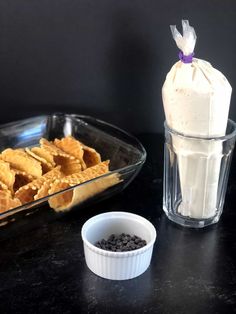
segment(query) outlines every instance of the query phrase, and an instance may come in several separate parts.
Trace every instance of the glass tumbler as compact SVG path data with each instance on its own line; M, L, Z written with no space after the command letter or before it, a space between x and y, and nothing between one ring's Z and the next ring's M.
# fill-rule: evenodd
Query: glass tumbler
M222 137L215 137L208 138L188 136L179 133L169 128L165 122L164 172L163 187L163 209L168 218L172 221L183 226L197 228L204 227L218 222L223 209L230 167L236 136L236 123L228 119L226 135Z

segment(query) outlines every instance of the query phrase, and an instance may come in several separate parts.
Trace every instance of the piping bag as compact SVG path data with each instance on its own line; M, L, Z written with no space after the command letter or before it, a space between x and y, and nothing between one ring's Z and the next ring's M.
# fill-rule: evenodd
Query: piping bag
M204 141L205 138L210 138L224 136L226 131L230 102L232 89L225 76L208 62L200 59L194 58L194 50L196 42L196 36L194 28L190 26L188 20L182 20L183 35L180 34L175 26L170 26L173 37L179 49L179 61L175 63L167 75L162 90L162 95L165 115L167 124L169 128L188 137L173 136L172 142L174 151L177 157L182 200L177 209L178 213L184 216L200 219L213 217L216 213L217 193L220 170L222 155L222 144L218 141ZM203 138L203 140L194 139L194 137Z

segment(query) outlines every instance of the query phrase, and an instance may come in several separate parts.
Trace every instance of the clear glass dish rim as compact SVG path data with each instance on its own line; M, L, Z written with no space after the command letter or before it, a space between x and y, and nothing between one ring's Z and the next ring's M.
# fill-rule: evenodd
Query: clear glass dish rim
M145 149L141 142L137 138L126 131L112 124L88 115L72 114L66 114L59 112L50 114L35 116L28 118L10 122L9 123L1 124L0 128L5 127L10 124L13 124L21 121L28 120L38 117L38 118L43 117L48 117L58 115L68 116L80 119L80 120L87 119L109 127L110 128L116 130L130 138L136 142L138 146L138 150L142 152L142 157L136 163L120 168L111 171L98 177L92 179L65 189L54 193L37 200L24 204L6 211L0 214L0 220L10 215L21 211L25 209L30 208L38 204L40 204L46 201L50 198L74 189L80 186L82 186L96 180L112 175L112 174L124 172L127 173L145 162L147 154ZM82 122L89 124L88 122L84 121ZM104 131L104 133L110 134L108 133Z
M229 119L227 120L227 124L229 123L233 126L234 130L228 134L227 134L224 136L209 137L199 136L187 135L183 133L177 131L169 127L166 120L164 122L164 128L170 133L181 138L183 138L191 140L195 140L214 141L225 141L231 139L236 136L236 124L233 120Z

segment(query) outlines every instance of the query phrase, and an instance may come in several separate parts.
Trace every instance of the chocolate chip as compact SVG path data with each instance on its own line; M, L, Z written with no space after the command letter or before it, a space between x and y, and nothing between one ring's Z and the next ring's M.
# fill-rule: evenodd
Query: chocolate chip
M131 235L123 233L119 235L112 234L109 236L107 240L103 239L95 243L95 246L102 249L110 251L119 252L124 252L138 249L146 245L146 241L135 235Z

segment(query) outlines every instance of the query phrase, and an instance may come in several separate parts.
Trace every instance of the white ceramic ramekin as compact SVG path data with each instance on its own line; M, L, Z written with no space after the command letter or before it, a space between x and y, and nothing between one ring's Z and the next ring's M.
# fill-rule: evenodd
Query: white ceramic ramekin
M120 280L130 279L141 275L149 267L152 255L153 247L156 237L156 231L154 226L146 219L136 214L125 212L107 212L93 217L86 221L82 228L81 233L84 245L85 260L89 269L97 275L107 279ZM102 239L107 239L112 234L120 234L125 233L138 236L145 240L148 244L143 247L136 250L124 252L116 252L108 251L98 248L94 244Z

